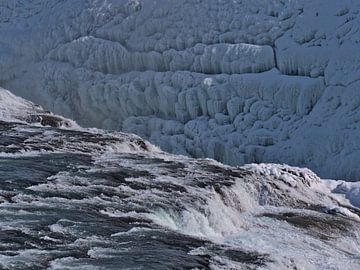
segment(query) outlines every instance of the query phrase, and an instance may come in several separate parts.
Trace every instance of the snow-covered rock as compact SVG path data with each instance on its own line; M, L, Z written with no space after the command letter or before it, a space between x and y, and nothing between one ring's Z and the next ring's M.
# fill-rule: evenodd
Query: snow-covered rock
M0 2L0 85L55 112L73 118L83 125L133 132L146 138L168 151L200 157L209 157L233 165L255 162L287 163L310 168L323 177L352 180L360 179L360 148L357 143L360 138L359 115L360 96L357 92L360 86L359 52L360 46L359 16L360 3L355 0L333 1L277 1L167 0L150 1L140 0L113 0L43 1L5 0Z
M52 114L51 112L45 111L42 107L20 97L14 95L10 92L0 87L0 122L21 122L26 123L37 124L43 126L47 126L67 128L80 128L73 120L67 119L61 116Z

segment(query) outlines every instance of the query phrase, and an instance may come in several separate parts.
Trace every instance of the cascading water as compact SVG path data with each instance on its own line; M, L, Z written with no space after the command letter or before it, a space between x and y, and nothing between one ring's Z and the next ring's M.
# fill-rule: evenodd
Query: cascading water
M249 165L237 168L226 166L212 160L191 158L166 154L135 135L92 129L83 129L67 119L47 113L40 108L7 92L2 92L0 107L2 118L0 124L0 268L7 269L279 269L285 268L326 269L329 264L336 269L355 269L360 266L359 253L360 242L359 209L344 198L330 192L342 187L343 183L332 182L328 185L309 170L274 164ZM355 183L351 190L352 194L359 183Z

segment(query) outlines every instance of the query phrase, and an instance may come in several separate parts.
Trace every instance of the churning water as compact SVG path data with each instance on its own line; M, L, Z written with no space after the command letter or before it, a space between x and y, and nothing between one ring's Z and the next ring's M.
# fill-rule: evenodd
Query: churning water
M320 180L309 171L283 166L251 166L240 168L228 167L210 160L196 160L185 157L165 154L148 143L133 135L95 130L74 130L35 126L22 123L0 122L0 268L9 269L243 269L307 269L332 265L346 265L344 269L355 269L360 266L359 251L359 223L356 219L358 210L349 206L345 209L351 217L329 213L327 205L338 204L334 199L310 188Z

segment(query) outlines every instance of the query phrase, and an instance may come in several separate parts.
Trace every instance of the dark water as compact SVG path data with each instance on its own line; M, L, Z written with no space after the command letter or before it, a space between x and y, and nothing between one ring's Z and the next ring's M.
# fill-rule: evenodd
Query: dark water
M159 151L139 138L132 135L91 130L69 130L0 122L0 269L278 269L279 265L285 269L293 269L302 264L301 260L313 252L313 264L322 266L325 252L332 250L335 262L340 258L339 263L348 262L347 270L360 264L360 255L353 250L338 247L336 240L341 237L359 243L357 224L342 217L326 214L320 201L327 199L322 194L308 195L309 179L293 170L285 168L282 172L285 176L281 181L269 176L242 168L230 168L209 160L196 160L184 157L168 155ZM263 213L247 214L248 204L261 205ZM294 186L288 181L288 177L298 177L299 183ZM297 237L299 241L291 244L291 237ZM290 240L289 251L283 248ZM261 240L266 245L262 249ZM318 244L317 251L312 249ZM293 245L295 252L290 250ZM327 228L325 233L321 228Z
M178 161L171 161L148 155L146 151L129 153L112 153L102 158L107 146L128 141L131 147L146 150L146 144L137 138L129 136L123 138L105 135L55 129L30 127L2 122L0 126L1 133L0 184L0 264L6 269L43 269L47 268L62 269L140 269L207 269L212 257L220 256L243 262L251 268L263 264L267 259L267 255L236 249L225 249L207 240L178 233L155 224L146 215L152 213L158 209L169 209L178 213L188 204L203 200L190 192L191 188L208 190L215 185L231 185L234 181L233 176L241 176L241 172L228 172L211 165L198 164L193 161L191 165ZM200 247L207 247L208 253L199 255L190 255L191 251ZM194 167L203 172L194 176ZM174 177L182 180L177 183L173 181ZM173 179L161 179L162 175Z

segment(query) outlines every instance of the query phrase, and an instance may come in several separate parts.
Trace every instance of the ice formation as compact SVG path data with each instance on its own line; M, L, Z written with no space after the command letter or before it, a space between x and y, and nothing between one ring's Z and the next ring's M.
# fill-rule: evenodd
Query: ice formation
M325 178L355 180L360 178L360 128L360 96L358 92L360 85L360 29L359 0L332 1L310 0L299 1L209 0L160 0L156 1L134 0L82 0L16 1L4 0L0 4L0 85L55 112L77 120L80 124L137 133L167 151L199 157L209 157L233 165L255 162L286 163L310 168Z

